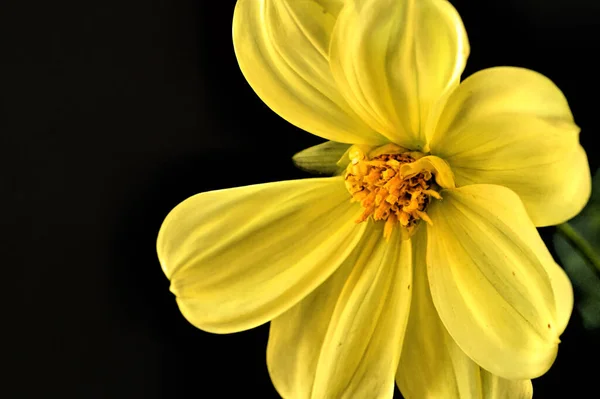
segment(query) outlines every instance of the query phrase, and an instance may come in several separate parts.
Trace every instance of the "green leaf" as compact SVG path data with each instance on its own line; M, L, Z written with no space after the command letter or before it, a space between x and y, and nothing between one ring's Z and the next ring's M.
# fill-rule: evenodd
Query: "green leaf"
M553 242L558 256L576 291L579 295L579 299L575 305L582 318L584 327L588 329L600 329L600 198L600 168L592 180L592 197L582 212L568 223L557 226L557 231L553 238Z
M333 175L341 173L348 163L342 162L342 158L350 148L351 144L340 143L332 141L327 142L311 147L299 152L292 157L294 164L299 168L310 173L322 175Z

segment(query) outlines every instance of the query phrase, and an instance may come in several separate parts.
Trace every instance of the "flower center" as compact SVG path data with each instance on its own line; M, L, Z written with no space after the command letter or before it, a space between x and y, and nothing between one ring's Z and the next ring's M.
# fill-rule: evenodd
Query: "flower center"
M345 176L346 187L352 196L352 200L360 202L364 210L361 216L355 221L359 223L365 221L370 217L375 221L385 221L384 232L384 238L389 239L394 227L399 224L405 229L403 237L410 237L419 220L431 221L425 210L430 202L430 197L442 199L438 192L439 187L435 182L430 170L422 170L417 173L402 175L401 170L402 165L415 162L417 158L424 155L416 152L404 152L378 155L369 158L362 154L358 156L351 156L351 162L346 169Z

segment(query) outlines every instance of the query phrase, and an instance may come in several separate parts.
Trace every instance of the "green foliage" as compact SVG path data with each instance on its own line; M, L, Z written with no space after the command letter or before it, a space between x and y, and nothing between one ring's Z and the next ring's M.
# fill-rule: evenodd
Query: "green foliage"
M345 167L344 162L339 162L351 145L332 141L327 142L311 147L299 152L293 156L293 163L299 168L307 172L320 175L335 175L340 173Z
M568 223L558 226L557 231L553 238L555 249L565 270L569 276L579 297L575 307L581 315L585 329L600 329L600 170L598 170L592 182L592 197L582 212Z

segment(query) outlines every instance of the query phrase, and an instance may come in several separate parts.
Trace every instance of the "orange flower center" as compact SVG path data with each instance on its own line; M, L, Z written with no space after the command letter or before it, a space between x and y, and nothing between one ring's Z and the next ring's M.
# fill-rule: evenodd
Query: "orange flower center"
M356 222L360 223L371 217L375 221L385 221L384 232L384 238L389 239L394 227L398 224L407 230L410 236L418 221L422 219L431 224L429 216L425 212L431 197L442 199L436 190L440 189L435 182L430 171L424 170L415 174L404 176L400 174L400 169L403 164L415 162L415 158L407 152L401 154L384 154L368 159L353 159L346 169L345 176L346 187L352 195L354 201L359 201L364 209L362 214Z

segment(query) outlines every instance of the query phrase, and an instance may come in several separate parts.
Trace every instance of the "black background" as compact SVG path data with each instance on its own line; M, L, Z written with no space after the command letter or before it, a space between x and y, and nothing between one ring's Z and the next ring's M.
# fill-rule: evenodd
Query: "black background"
M3 397L120 398L277 397L268 377L265 359L268 325L233 335L214 335L195 329L181 316L155 256L155 238L163 217L180 201L199 191L307 176L293 167L290 158L296 151L323 141L290 125L267 108L249 88L237 66L231 43L231 22L235 1L165 0L44 1L34 2L4 0L0 5L0 134L3 217L2 266L2 373L0 391ZM597 134L599 80L598 65L600 5L592 1L527 0L483 1L452 1L463 17L473 49L464 77L486 67L505 65L523 66L542 72L556 82L569 99L594 171L598 166L597 145L592 141ZM565 391L578 398L595 391L599 335L584 331L576 312L562 339L558 359L550 372L533 383L537 398L559 397ZM554 228L541 230L547 240Z

